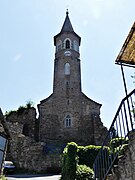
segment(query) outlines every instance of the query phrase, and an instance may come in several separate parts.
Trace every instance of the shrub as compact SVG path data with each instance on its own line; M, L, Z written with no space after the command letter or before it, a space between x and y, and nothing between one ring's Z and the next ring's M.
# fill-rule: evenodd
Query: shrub
M125 155L125 151L127 150L128 144L123 144L120 150L118 155L120 156Z
M17 111L18 115L21 115L24 111L26 108L25 106L19 106L18 110Z
M115 158L116 158L114 162L115 165L117 165L120 157L124 155L125 153L126 148L128 145L128 139L122 138L113 138L110 142L110 162L112 158L113 160L115 156Z
M5 113L5 117L8 117L17 111L11 111L13 110L9 111L6 111Z
M85 147L81 146L77 146L77 144L73 142L70 143L69 142L63 152L62 165L62 173L61 180L77 180L82 179L87 180L92 179L93 175L93 172L91 168L93 168L93 164L96 157L101 147L102 146L98 146L90 145ZM107 153L105 152L109 153L109 148L107 147L105 147L105 151L103 152Z
M77 167L76 176L76 180L93 180L94 178L93 179L94 174L93 170L89 167L85 165L78 165Z
M73 142L70 143L69 142L64 150L63 154L62 169L62 173L61 180L75 180L76 175L77 163L78 159L77 154L77 144Z
M78 149L77 154L79 158L79 165L84 165L84 164L90 167L91 168L93 168L93 164L96 157L101 147L101 146L90 145L88 146L83 147L85 146L78 146Z
M124 144L128 144L128 139L122 138L113 138L110 142L110 148L113 152L115 149L115 148L119 148L118 147L123 145Z
M21 115L24 111L26 109L30 109L28 108L34 107L34 103L31 101L27 101L26 105L24 106L19 106L18 111L17 109L17 113Z
M30 108L33 107L34 107L34 102L30 100L28 101L27 101L26 105L22 106L24 105L19 106L17 110L6 111L5 116L5 117L9 117L11 114L16 113L19 115L22 115L25 110Z
M35 107L34 106L34 102L30 100L28 102L27 100L26 107L27 108Z

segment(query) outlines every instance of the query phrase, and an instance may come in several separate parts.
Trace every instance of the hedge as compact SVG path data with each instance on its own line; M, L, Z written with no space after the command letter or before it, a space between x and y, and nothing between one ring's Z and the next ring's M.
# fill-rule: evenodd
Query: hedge
M64 150L63 155L62 169L62 173L61 180L75 180L76 176L77 165L78 161L77 152L77 144L73 142L69 143L68 143Z
M87 180L89 180L93 179L93 172L92 167L95 159L101 147L102 146L96 146L92 145L84 147L82 146L78 146L76 143L72 142L70 143L68 143L63 152L62 161L62 173L61 180L74 180L78 178L78 180L79 180L79 178Z
M91 168L93 168L93 164L96 157L101 147L101 146L90 145L88 146L83 147L85 146L78 146L77 154L79 158L79 160L78 164L82 165L86 165L90 167Z
M85 165L78 165L77 167L76 176L76 180L93 180L94 174L93 170L89 167Z

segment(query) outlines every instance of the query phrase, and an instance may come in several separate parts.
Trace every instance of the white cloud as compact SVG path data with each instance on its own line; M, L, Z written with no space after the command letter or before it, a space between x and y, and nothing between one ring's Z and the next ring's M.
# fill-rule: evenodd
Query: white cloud
M19 61L22 57L23 56L22 53L17 53L13 58L14 63L15 62Z

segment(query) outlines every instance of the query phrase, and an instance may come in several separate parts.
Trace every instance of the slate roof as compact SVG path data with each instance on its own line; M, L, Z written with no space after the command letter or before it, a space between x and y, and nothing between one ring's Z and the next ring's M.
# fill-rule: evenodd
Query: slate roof
M81 41L80 35L79 37L76 33L75 33L73 28L68 14L69 14L67 10L66 15L66 17L61 30L60 33L59 33L55 36L54 37L54 44L56 47L56 38L62 34L65 33L71 33L78 37L79 41L79 46Z
M64 23L62 27L61 32L74 32L71 22L68 15L69 14L67 10L66 15L66 17Z

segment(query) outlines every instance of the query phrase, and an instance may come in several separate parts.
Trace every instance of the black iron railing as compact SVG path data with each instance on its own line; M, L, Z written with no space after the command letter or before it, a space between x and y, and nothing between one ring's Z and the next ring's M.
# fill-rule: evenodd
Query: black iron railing
M131 93L126 96L121 102L113 121L111 126L105 139L101 149L100 150L95 160L93 168L94 168L95 180L105 180L110 171L112 167L116 161L122 149L122 148L126 141L128 141L128 136L129 132L134 130L135 116L135 88Z

